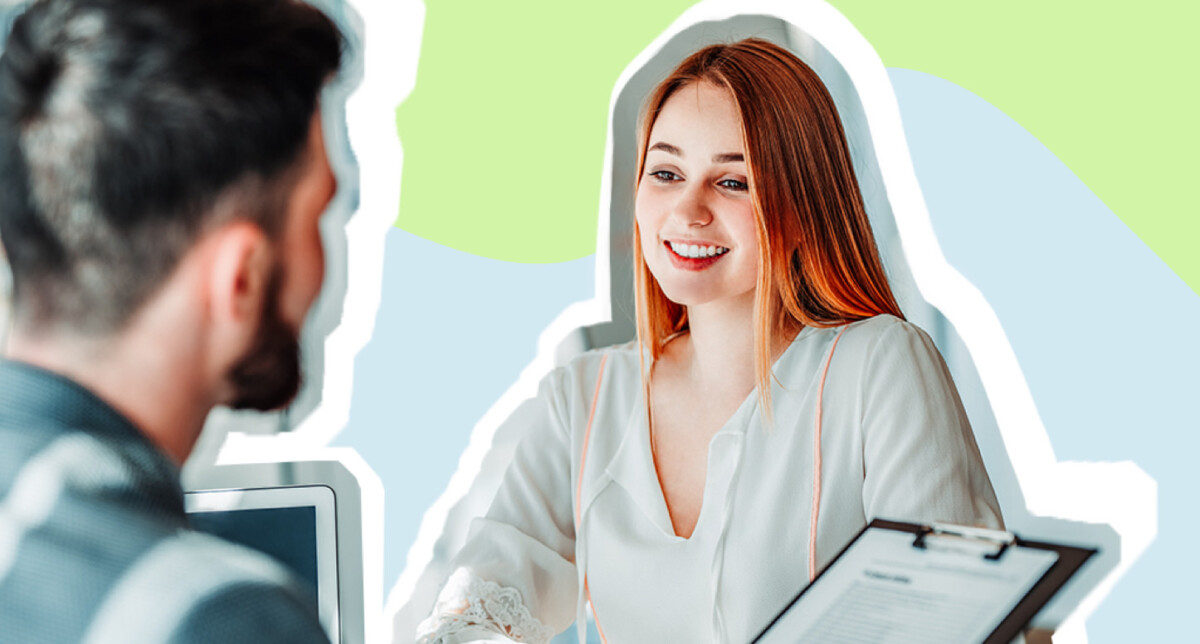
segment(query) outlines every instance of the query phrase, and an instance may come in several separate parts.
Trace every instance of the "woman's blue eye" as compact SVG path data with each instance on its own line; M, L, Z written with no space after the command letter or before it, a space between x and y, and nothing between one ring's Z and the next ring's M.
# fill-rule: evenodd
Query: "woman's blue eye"
M676 181L680 178L674 173L667 170L660 170L647 173L653 178L662 183L667 183Z
M748 190L748 183L732 179L725 179L718 182L718 185L736 191L744 191Z

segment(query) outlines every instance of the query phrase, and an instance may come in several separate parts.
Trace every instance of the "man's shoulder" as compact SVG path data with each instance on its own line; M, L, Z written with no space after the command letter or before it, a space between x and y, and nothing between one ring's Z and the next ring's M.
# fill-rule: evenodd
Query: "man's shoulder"
M286 568L260 553L141 514L124 505L95 498L62 498L56 516L21 540L20 551L0 581L0 630L22 635L23 641L272 642L326 642L310 594L305 595Z
M0 426L0 522L5 522L13 542L0 545L0 631L21 641L107 641L243 642L324 641L311 604L282 565L257 552L187 529L178 485L154 474L118 446L81 432L19 431L22 427Z
M285 567L259 553L197 532L181 531L160 541L141 556L116 582L95 615L88 634L96 641L116 640L130 632L130 618L137 616L139 641L204 642L326 642L317 620L312 599L307 599Z

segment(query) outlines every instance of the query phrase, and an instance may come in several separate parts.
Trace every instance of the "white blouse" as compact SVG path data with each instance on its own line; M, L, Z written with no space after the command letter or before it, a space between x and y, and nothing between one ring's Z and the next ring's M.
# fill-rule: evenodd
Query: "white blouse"
M809 549L813 502L817 400L821 374L840 329L804 328L775 363L771 395L775 425L767 426L754 391L710 441L701 512L691 538L676 537L653 464L636 343L587 353L547 375L534 402L536 413L486 516L475 519L431 616L418 629L423 642L479 641L500 632L518 641L543 642L575 621L584 624L589 594L597 626L608 642L747 642L809 581ZM836 346L824 386L821 428L821 478L815 548L817 568L823 568L872 517L1002 527L998 504L950 374L929 336L910 323L885 315L850 324ZM578 472L590 415L593 419L584 473ZM606 367L597 389L597 378L602 359Z

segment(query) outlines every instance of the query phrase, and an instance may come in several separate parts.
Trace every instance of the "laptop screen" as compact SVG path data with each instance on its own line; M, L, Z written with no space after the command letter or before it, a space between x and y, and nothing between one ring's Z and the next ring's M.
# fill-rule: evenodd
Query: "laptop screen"
M251 509L239 510L196 512L189 515L194 529L220 537L225 540L263 552L288 567L302 583L310 594L314 607L318 604L317 540L316 529L316 508L312 506L303 507Z
M320 485L270 488L208 490L188 492L185 496L185 505L193 528L264 553L290 569L294 576L311 596L322 625L334 644L339 642L336 516L333 489Z

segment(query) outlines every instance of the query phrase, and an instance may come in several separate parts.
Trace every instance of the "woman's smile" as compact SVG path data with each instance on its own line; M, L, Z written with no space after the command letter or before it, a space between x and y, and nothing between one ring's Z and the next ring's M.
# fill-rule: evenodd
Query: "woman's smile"
M700 242L691 243L669 240L662 242L674 267L685 270L700 271L709 268L727 255L731 249L719 245Z

